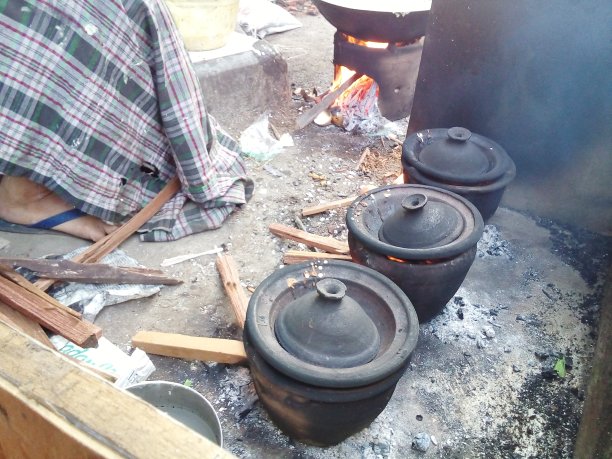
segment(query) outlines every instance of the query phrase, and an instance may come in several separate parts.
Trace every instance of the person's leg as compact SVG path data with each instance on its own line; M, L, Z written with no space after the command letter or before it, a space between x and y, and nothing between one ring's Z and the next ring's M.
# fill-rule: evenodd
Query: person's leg
M24 177L2 176L0 180L0 218L12 223L27 225L33 225L50 217L72 209L72 206L46 188ZM88 215L70 220L53 227L53 229L82 238L96 241L113 231L116 227L105 223L99 219Z

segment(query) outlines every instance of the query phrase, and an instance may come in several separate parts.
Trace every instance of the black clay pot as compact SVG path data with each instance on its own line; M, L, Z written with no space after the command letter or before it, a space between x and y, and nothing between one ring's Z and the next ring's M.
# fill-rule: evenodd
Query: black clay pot
M416 313L407 297L393 282L371 269L349 262L331 261L323 263L304 263L278 270L262 282L250 299L244 333L244 343L257 392L271 419L287 434L296 440L321 446L336 444L370 424L385 407L392 395L396 384L404 372L418 337L418 321Z
M439 187L463 196L475 205L485 221L492 217L498 207L506 187L514 178L516 174L515 164L502 147L492 140L460 127L454 127L449 129L441 128L421 131L408 136L403 145L402 162L405 182Z
M354 201L347 211L348 242L353 261L378 271L393 281L406 293L416 310L420 322L427 321L439 313L456 292L463 281L475 258L477 242L482 235L484 224L479 212L470 202L460 196L442 189L419 185L395 185L372 190Z

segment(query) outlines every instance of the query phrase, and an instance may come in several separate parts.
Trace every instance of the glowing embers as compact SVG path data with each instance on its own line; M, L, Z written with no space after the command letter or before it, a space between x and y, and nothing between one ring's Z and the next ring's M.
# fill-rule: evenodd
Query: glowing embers
M379 93L378 84L369 76L364 74L342 92L329 109L332 123L349 131L355 130L369 132L378 130L388 122L381 114L377 104ZM356 75L356 71L342 65L335 65L334 72L334 81L331 87L331 92ZM346 34L342 34L342 39L351 44L361 47L383 50L390 44L370 41L364 41Z
M363 75L338 97L334 102L330 108L331 122L336 125L348 131L373 132L386 124L389 120L384 119L381 114L377 104L379 92L378 86L374 80L366 75ZM337 75L331 88L337 88L345 81L352 77L356 72L340 65L336 70Z

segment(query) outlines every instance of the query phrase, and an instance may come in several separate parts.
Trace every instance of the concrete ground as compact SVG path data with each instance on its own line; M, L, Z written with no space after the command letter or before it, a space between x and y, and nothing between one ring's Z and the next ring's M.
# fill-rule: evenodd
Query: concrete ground
M241 458L346 458L467 457L571 458L597 331L597 319L606 271L609 265L609 238L502 206L486 228L476 260L461 288L440 316L421 327L419 342L409 369L399 383L389 405L370 427L332 448L318 448L297 443L280 432L271 422L256 398L248 368L151 356L158 370L150 377L183 383L187 380L217 408L224 431L225 448ZM120 247L146 267L157 267L163 259L226 245L237 262L244 287L254 287L282 265L282 252L297 245L271 236L267 226L275 222L294 225L294 215L306 206L354 194L362 184L383 182L378 176L355 171L360 156L366 146L388 155L391 148L384 140L346 133L333 126L323 128L311 125L299 132L291 132L296 144L266 163L248 159L249 171L257 186L254 198L219 229L170 243L142 243L134 236ZM211 255L163 269L169 274L185 281L182 285L164 288L155 296L105 308L96 320L107 338L128 352L131 338L137 331L148 330L240 339L241 333L235 323ZM287 62L289 82L301 87L325 89L331 80L332 28L320 16L299 16L305 27L269 38ZM0 251L1 256L35 257L67 252L85 243L64 235L0 233L9 244ZM303 220L310 231L347 240L343 209ZM273 122L282 132L291 131L300 101L288 100L284 109L273 112ZM417 451L413 439L419 433L426 433L431 441L426 452ZM562 378L552 370L560 357L565 357L568 373ZM312 179L310 172L327 177L324 181ZM221 122L230 114L218 112Z

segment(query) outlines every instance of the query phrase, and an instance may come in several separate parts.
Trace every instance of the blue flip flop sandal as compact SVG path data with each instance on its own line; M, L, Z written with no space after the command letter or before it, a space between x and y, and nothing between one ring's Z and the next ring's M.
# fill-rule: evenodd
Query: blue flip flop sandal
M37 229L50 230L57 226L61 224L80 217L88 215L78 209L74 208L60 213L40 221L34 224L28 225L24 225L30 228Z

